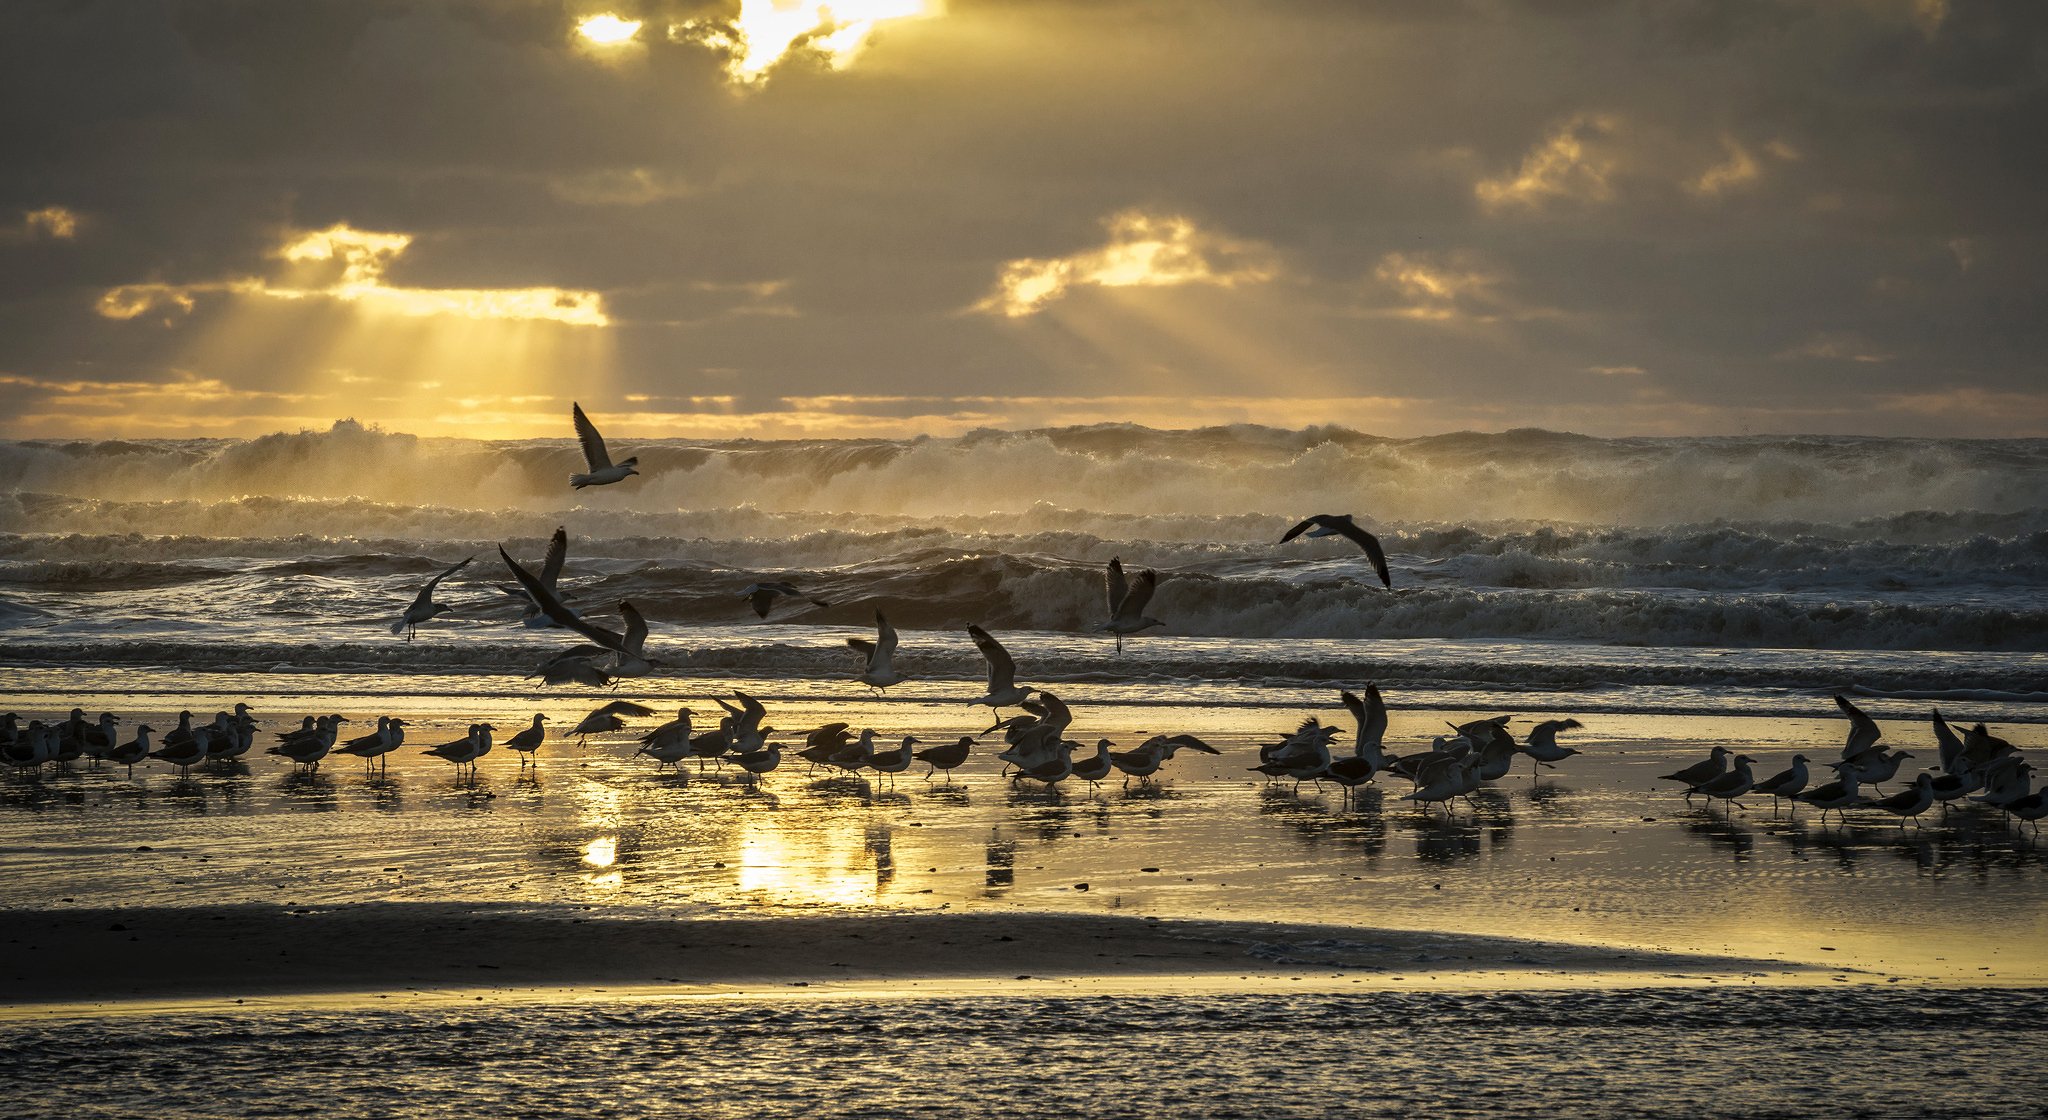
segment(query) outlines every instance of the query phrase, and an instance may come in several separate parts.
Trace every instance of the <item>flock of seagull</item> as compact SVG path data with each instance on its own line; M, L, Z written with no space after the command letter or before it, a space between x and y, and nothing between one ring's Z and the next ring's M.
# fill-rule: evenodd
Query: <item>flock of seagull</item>
M1928 809L1967 797L2035 826L2044 813L2043 791L2032 789L2032 767L2015 747L1979 724L1960 734L1933 712L1941 771L1920 773L1906 789L1877 799L1863 794L1893 780L1910 751L1884 751L1878 724L1843 696L1836 697L1851 726L1831 783L1812 786L1806 756L1794 754L1789 769L1760 781L1753 775L1754 758L1716 745L1706 759L1659 779L1685 784L1685 795L1737 806L1752 792L1814 806L1825 816L1869 807L1915 823ZM1376 686L1368 684L1361 694L1339 693L1356 726L1349 753L1332 753L1341 729L1314 716L1259 750L1256 771L1271 780L1337 784L1349 803L1357 789L1384 774L1410 781L1402 800L1445 808L1508 774L1521 755L1537 766L1555 766L1579 751L1557 744L1558 734L1583 727L1577 719L1543 720L1518 740L1504 715L1457 724L1415 754L1395 755L1386 751L1387 708ZM1018 681L1016 662L996 637L976 624L966 630L987 665L986 689L967 703L1020 713L998 720L981 734L1002 733L1004 775L1053 787L1072 779L1095 786L1114 776L1147 784L1179 750L1220 753L1192 734L1155 735L1131 751L1099 738L1092 751L1068 734L1075 714L1056 694ZM260 735L250 705L239 703L202 724L187 710L159 741L146 723L124 740L110 712L90 722L81 708L55 723L0 716L0 761L21 770L85 758L129 768L151 759L188 771L207 762L232 762L253 750ZM593 623L567 603L559 586L569 547L566 529L556 529L537 574L498 547L511 581L498 589L520 604L523 626L566 630L584 640L550 655L534 672L548 684L607 688L665 665L646 651L648 620L629 602L618 603L623 632ZM639 736L637 753L664 767L733 763L752 781L781 767L785 752L761 702L736 690L714 726L698 730L689 709ZM975 734L927 747L913 736L879 747L875 730L830 723L806 732L795 754L816 769L894 778L923 763L925 779L962 767L980 740ZM381 769L406 742L406 719L380 715L374 731L343 740L341 714L305 716L298 727L275 733L265 752L313 769L331 755L353 756ZM1123 640L1166 623L1147 614L1160 579L1152 568L1127 577L1119 558L1109 560L1104 577L1107 620L1094 629ZM473 723L462 737L424 749L473 781L478 761L500 744L520 754L522 770L548 740L546 714L499 743L490 722ZM880 693L909 679L896 665L899 634L878 608L873 639L846 639L861 661L855 679ZM636 456L613 463L602 436L577 403L571 417L589 470L570 476L573 489L614 484L638 474ZM1318 514L1295 524L1282 538L1342 536L1358 545L1382 584L1391 590L1391 575L1381 543L1350 516ZM412 641L420 627L453 608L434 599L437 588L476 559L471 556L433 575L390 629ZM582 740L657 714L647 705L616 699L590 712L559 737ZM784 599L828 607L786 580L749 585L739 596L762 619Z
M2033 766L2015 746L1978 723L1959 734L1935 708L1930 716L1938 753L1938 771L1921 771L1905 789L1877 798L1864 795L1863 787L1874 789L1895 779L1904 760L1915 756L1907 750L1887 751L1879 744L1884 732L1879 723L1841 694L1833 698L1851 724L1840 758L1826 765L1838 775L1834 781L1812 786L1807 756L1795 753L1784 771L1760 780L1751 771L1756 759L1716 746L1707 758L1659 779L1686 784L1686 801L1698 796L1739 806L1741 797L1754 793L1773 797L1774 810L1785 800L1820 808L1823 818L1858 808L1875 809L1896 817L1901 828L1939 804L1945 813L1952 802L1965 799L1997 809L2007 818L2029 823L2038 831L2038 823L2048 812L2048 789L2032 788Z

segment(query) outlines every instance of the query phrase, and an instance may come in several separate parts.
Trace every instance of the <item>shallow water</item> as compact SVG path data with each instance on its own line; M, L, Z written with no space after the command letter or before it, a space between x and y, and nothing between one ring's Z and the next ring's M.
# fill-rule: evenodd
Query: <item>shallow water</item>
M2038 993L1977 989L1766 988L1503 993L1397 992L1175 996L698 999L174 1014L0 1026L1 1110L20 1116L214 1116L228 1099L236 1116L832 1116L1320 1117L1349 1115L2035 1117L2043 1114L2038 1055L2048 1004Z
M0 905L33 907L470 900L592 905L625 915L901 908L1074 910L1432 929L1771 958L1900 977L1998 984L2048 982L2048 843L1976 805L1904 830L1866 813L1822 827L1810 809L1774 815L1768 798L1752 799L1748 812L1692 808L1653 779L1717 743L1739 747L1769 773L1795 750L1830 759L1844 730L1841 719L1606 715L1565 738L1585 751L1532 784L1527 763L1447 817L1399 801L1400 782L1346 805L1338 795L1246 774L1255 747L1308 712L1225 705L1120 705L1077 688L1075 737L1133 743L1151 731L1194 731L1224 750L1220 757L1181 753L1158 786L1022 789L1002 780L986 749L948 783L807 777L800 761L752 786L731 773L664 773L632 755L632 732L544 748L536 773L502 749L488 757L474 787L409 747L383 776L341 759L308 776L273 757L183 780L163 768L0 777ZM480 694L464 701L320 694L250 696L259 712L388 712L416 720L412 743L454 738L474 718L516 729L536 709L573 721L582 705ZM801 729L835 718L936 742L981 726L958 703L772 700L771 723ZM1396 694L1388 744L1414 750L1465 710L1409 710ZM135 716L199 699L124 693L109 705ZM1886 722L1889 739L1914 750L1921 725ZM1326 698L1318 714L1345 721Z

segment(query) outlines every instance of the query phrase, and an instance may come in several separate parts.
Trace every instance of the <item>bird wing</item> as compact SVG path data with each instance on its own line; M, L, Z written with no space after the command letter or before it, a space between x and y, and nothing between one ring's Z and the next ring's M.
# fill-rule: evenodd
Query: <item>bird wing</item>
M1362 741L1376 746L1381 743L1388 725L1387 708L1376 686L1369 683L1366 690L1365 707L1365 714L1361 722L1360 736Z
M1053 728L1056 739L1072 721L1072 711L1056 695L1041 689L1037 694L1045 713L1043 722Z
M1140 572L1125 594L1113 615L1116 619L1136 622L1141 619L1144 611L1156 589L1158 577L1154 569L1146 569Z
M474 555L445 569L430 580L423 589L415 603L424 603L430 601L431 595L435 588L443 581L469 564L474 560Z
M624 637L624 651L636 656L641 656L648 633L648 624L640 612L629 602L621 602L620 607L621 616L626 621L626 631Z
M1124 571L1119 558L1113 558L1108 563L1105 574L1105 587L1108 612L1112 619L1117 617L1122 603L1127 593L1128 586Z
M898 637L896 629L888 622L883 614L878 610L875 615L878 635L873 662L877 667L887 667L898 645Z
M997 639L977 625L970 624L967 629L976 646L989 664L989 690L992 694L1013 688L1016 667L1013 659Z
M559 577L566 558L567 544L566 528L558 527L551 540L544 558L539 579L551 589L558 586Z
M572 402L572 418L589 470L595 472L610 468L612 464L602 437L578 404Z
M876 643L863 638L849 638L845 640L848 646L862 655L870 667L874 664L877 651Z
M1882 731L1874 720L1843 696L1838 694L1833 698L1839 707L1853 723L1848 742L1861 744L1867 746L1876 742L1882 737Z
M563 604L550 588L519 564L500 546L499 551L503 562L542 614L566 628L582 634L608 650L626 653L625 638L620 634L587 622Z
M1324 515L1315 515L1300 522L1287 531L1281 539L1280 543L1286 543L1294 539L1303 533L1324 523Z
M591 716L649 716L655 714L654 709L631 701L618 700L609 703L593 712Z
M1339 533L1358 544L1368 557L1384 586L1391 589L1391 575L1383 549L1377 537L1349 521L1345 521L1336 526Z

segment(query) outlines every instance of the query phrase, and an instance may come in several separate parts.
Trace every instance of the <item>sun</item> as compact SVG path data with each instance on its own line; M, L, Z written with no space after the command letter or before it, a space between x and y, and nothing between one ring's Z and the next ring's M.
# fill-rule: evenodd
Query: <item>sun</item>
M638 34L643 21L624 19L613 13L603 13L584 18L576 24L576 33L589 43L598 46L618 46L629 42Z

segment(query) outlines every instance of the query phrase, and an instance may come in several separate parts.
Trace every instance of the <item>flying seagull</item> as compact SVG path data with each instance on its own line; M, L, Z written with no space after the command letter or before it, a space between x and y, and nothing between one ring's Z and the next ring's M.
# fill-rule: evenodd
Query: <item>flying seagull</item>
M433 601L433 592L440 583L473 561L473 556L451 566L434 577L419 591L414 601L391 626L391 634L405 633L407 642L413 640L417 626L453 608Z
M806 597L793 583L786 581L751 583L740 595L760 618L766 619L773 608L777 599L783 597L806 599L814 607L823 608L831 606L830 602Z
M1156 589L1158 577L1154 569L1141 570L1135 581L1127 582L1120 558L1113 558L1107 565L1105 577L1106 600L1110 611L1110 620L1096 629L1117 635L1117 651L1121 652L1124 637L1154 626L1165 626L1164 622L1143 614Z
M909 679L894 669L892 661L899 642L897 632L878 609L875 615L877 639L873 642L860 638L847 638L848 646L863 655L865 661L863 670L857 679L862 683L881 691Z
M1297 524L1283 536L1280 543L1291 541L1305 532L1310 537L1342 536L1358 544L1368 557L1384 586L1391 589L1391 576L1382 546L1375 536L1356 525L1351 514L1337 515L1317 514Z
M558 527L549 544L537 579L559 597L559 578L565 562L567 549L566 528ZM525 605L524 624L533 628L546 628L559 625L544 614L536 600L519 585L498 585L503 593L520 601Z
M639 473L636 469L637 456L628 458L615 465L611 461L603 438L577 403L572 403L572 418L588 468L588 473L571 475L570 480L573 489L616 483Z
M988 664L988 686L985 696L967 701L971 704L990 706L993 712L1005 706L1019 706L1030 694L1032 689L1015 684L1016 663L999 641L978 625L970 624L967 628L968 633Z

